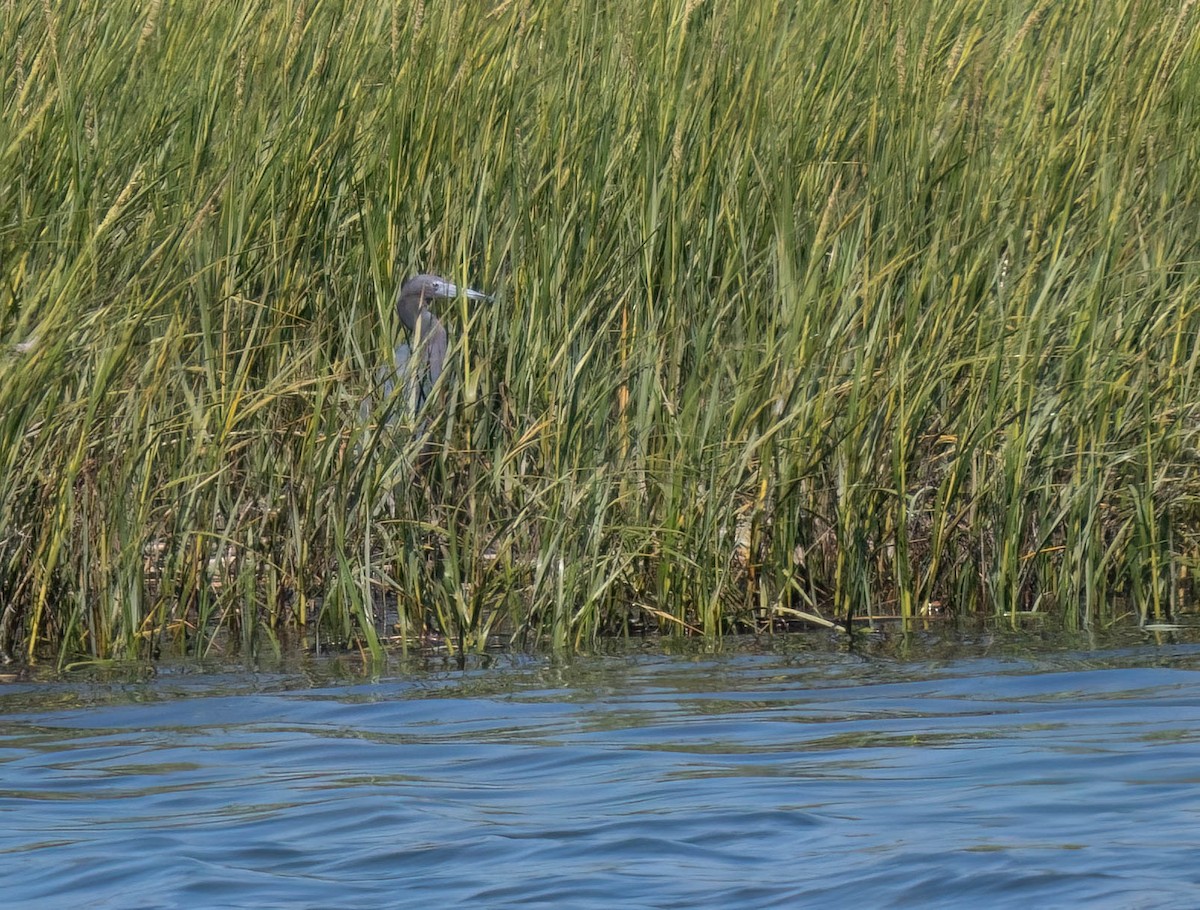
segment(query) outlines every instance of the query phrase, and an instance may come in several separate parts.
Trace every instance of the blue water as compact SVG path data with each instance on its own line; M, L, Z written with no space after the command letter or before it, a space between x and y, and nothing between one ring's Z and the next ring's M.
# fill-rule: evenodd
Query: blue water
M466 670L398 664L373 670L317 661L266 671L163 667L151 678L78 676L0 684L0 903L5 907L483 907L608 908L779 907L1198 907L1200 897L1200 646L1143 641L1120 648L1028 654L1018 647L844 649L824 643L727 646L715 654L639 651L562 661L512 656Z

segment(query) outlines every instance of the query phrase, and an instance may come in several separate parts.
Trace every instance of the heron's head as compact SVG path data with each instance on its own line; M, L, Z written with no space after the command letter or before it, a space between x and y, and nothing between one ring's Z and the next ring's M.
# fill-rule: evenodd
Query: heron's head
M491 300L491 296L471 288L458 288L455 284L440 276L429 274L420 274L406 280L400 289L397 300L397 311L407 331L413 332L422 311L428 308L430 301L437 298L453 298L461 295L474 300Z

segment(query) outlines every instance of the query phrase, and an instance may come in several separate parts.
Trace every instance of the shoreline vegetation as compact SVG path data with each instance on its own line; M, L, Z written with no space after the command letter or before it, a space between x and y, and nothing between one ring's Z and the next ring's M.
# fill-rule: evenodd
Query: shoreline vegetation
M1200 544L1200 231L1200 8L1185 2L639 0L357 3L250 0L216 4L0 0L0 651L21 661L269 650L297 637L378 651L436 636L461 654L496 637L565 650L634 631L708 635L876 617L1043 617L1067 627L1168 620L1193 609ZM431 271L497 296L486 308L444 302L452 358L424 414L425 437L394 401L389 424L357 419L400 333L393 305L401 281Z

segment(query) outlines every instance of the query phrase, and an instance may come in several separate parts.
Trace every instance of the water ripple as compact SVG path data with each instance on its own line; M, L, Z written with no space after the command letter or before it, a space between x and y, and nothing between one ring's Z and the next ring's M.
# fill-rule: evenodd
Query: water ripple
M1107 665L1079 658L1046 664L988 659L920 662L766 654L667 658L641 655L591 659L570 667L541 664L312 686L297 677L259 678L251 683L157 680L133 687L85 684L26 685L0 690L0 863L7 907L83 904L90 907L391 906L580 907L911 907L1200 906L1200 875L1192 861L1200 813L1200 675L1196 651L1175 649L1168 667L1154 648Z

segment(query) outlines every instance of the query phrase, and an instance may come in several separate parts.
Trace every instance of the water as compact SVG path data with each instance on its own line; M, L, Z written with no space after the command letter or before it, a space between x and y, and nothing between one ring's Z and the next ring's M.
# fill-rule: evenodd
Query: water
M210 672L187 666L163 667L154 677L72 678L0 685L0 900L5 907L543 907L547 908L838 907L1200 907L1200 646L1139 640L1116 647L1029 652L1026 638L955 643L907 639L852 652L819 639L788 639L711 654L634 651L569 661L512 657L464 671L395 665L369 680L343 661L318 662L267 671Z

